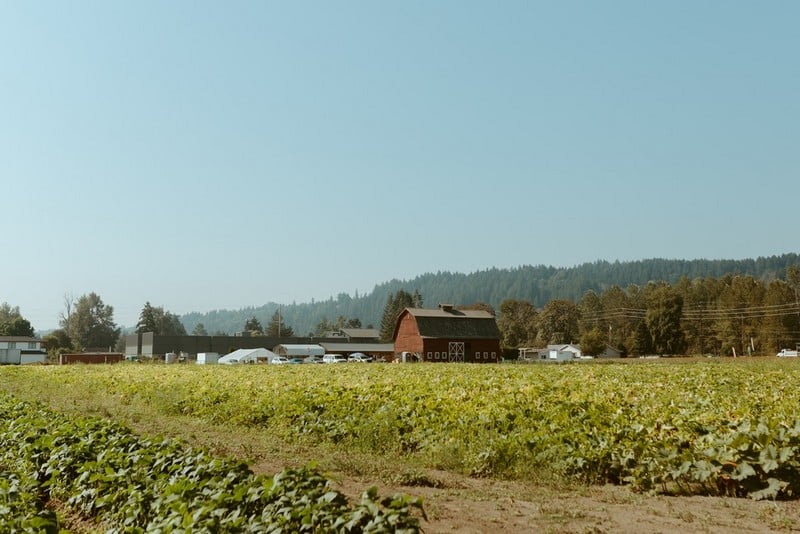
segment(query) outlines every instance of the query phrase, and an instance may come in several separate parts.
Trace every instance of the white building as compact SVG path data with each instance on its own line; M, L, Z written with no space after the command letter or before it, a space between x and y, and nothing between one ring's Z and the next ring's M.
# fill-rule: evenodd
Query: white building
M40 339L22 336L0 336L0 364L13 364L44 363L46 360L46 351L43 350Z

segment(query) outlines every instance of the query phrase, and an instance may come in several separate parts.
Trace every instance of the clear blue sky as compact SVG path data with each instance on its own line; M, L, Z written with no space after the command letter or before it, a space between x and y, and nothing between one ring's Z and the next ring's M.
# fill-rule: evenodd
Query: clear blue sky
M18 307L38 330L56 327L64 296L96 292L113 307L118 324L132 326L146 300L175 313L324 299L339 293L370 292L377 283L439 270L463 272L525 264L567 266L598 260L749 258L798 251L800 182L800 1L506 1L298 2L108 1L0 2L0 300Z

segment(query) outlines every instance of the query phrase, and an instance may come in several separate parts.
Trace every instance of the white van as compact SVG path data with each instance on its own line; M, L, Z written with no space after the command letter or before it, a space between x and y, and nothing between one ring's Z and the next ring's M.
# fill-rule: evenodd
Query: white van
M324 354L323 359L322 358L323 363L346 363L348 358L343 355L339 354Z

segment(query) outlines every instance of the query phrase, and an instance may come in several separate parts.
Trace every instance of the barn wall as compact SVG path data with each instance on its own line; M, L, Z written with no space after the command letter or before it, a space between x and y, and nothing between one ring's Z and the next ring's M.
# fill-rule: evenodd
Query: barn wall
M425 339L422 354L424 360L434 362L449 362L449 345L451 341L459 342L462 341L465 343L464 349L464 362L479 363L496 363L502 358L499 340L487 339ZM480 354L476 358L476 353Z
M415 318L410 313L405 313L401 319L397 329L397 333L394 342L394 347L395 353L409 352L414 353L421 353L423 350L423 342L418 330Z

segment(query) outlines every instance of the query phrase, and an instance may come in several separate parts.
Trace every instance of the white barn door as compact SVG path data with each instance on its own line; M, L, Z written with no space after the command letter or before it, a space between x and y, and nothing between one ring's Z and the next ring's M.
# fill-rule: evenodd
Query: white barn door
M463 362L465 353L465 346L464 342L449 342L449 362Z

